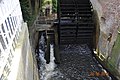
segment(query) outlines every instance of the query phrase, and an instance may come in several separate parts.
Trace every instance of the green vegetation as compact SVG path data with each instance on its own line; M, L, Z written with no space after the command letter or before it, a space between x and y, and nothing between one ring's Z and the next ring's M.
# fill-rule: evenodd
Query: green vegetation
M28 26L31 26L36 18L36 17L38 14L40 7L39 9L40 5L40 0L20 0L21 8L23 16L24 21L28 23Z
M24 21L30 21L32 18L32 11L30 7L29 2L28 0L20 0L21 7L23 16Z
M56 13L57 11L57 0L52 0L52 5L53 13Z
M110 71L115 75L118 75L117 68L116 70L117 66L116 64L118 63L116 63L119 56L120 50L120 46L119 48L120 42L120 34L118 34L117 39L114 46L112 50L112 55L110 56L112 56L110 60L108 61L107 66Z
M46 3L47 5L49 1L51 5L52 3L52 9L53 13L56 13L57 11L57 0L41 0L42 8L42 10L44 10Z
M112 50L112 59L111 57L110 64L111 62L113 66L116 67L116 62L119 56L120 50L120 35L118 33L117 39L114 46Z
M47 1L49 1L51 5L52 2L52 6L53 12L57 12L57 0L20 0L21 7L24 21L28 23L28 26L32 26L33 23L36 18L36 17L38 14L40 10L42 12L44 6L46 5Z

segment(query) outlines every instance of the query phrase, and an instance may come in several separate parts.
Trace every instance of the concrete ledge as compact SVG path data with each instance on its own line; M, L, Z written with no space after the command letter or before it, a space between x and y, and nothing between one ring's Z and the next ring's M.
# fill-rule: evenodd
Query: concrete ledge
M11 68L11 73L9 75L8 80L17 80L17 75L19 71L19 65L20 67L19 63L20 65L20 59L22 54L22 50L24 38L25 31L27 30L27 25L25 22L22 27L22 29L20 33L20 38L19 36L18 42L16 46L15 50L13 54L14 54L14 56Z
M15 48L15 50L13 54L14 54L14 57L12 62L11 71L8 77L8 80L34 80L34 74L38 74L38 72L36 71L34 71L34 62L32 53L30 44L29 39L29 35L27 25L26 23L23 23L21 32L20 33L19 40L18 38L18 43ZM39 78L35 78L38 80L39 80ZM37 75L36 77L38 77Z

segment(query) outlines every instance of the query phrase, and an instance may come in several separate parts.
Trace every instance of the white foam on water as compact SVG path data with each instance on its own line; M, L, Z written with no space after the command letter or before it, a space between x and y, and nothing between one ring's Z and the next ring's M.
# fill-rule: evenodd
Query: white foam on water
M45 40L43 35L42 34L40 41L39 42L39 46L43 46L39 48L39 58L41 62L40 65L40 71L39 69L40 76L40 80L47 80L51 78L51 76L55 75L56 74L56 70L55 72L54 70L56 66L55 62L54 64L54 58L55 60L54 55L54 45L52 44L50 44L50 63L48 64L46 64L46 61L44 57L45 53L41 48L45 47Z
M45 55L45 50L44 52L45 46L45 40L43 35L42 35L40 40L39 43L39 59L40 63L38 64L40 69L39 72L40 76L40 80L63 80L63 78L66 80L70 80L70 79L61 73L59 69L58 71L56 68L56 64L54 62L55 59L54 54L54 45L52 44L50 44L50 63L48 64L46 64L46 61L44 57ZM83 47L85 46L78 48L80 47L75 47L79 49L75 49L77 50L81 50L79 52L83 53L83 52L87 54L87 53L90 54L89 49L87 49L87 52L85 52ZM105 73L107 71L104 69L103 68L100 64L98 64ZM70 52L70 46L68 46L67 49L64 50ZM112 80L110 76L108 76L109 78L109 80ZM97 60L93 57L93 58L95 61ZM95 78L96 80L99 78Z
M52 75L56 74L54 72L54 70L56 66L54 62L54 58L55 60L54 55L54 51L53 47L55 46L51 45L50 46L50 63L49 64L45 64L46 70L47 74L46 72L45 79L44 80L50 79Z

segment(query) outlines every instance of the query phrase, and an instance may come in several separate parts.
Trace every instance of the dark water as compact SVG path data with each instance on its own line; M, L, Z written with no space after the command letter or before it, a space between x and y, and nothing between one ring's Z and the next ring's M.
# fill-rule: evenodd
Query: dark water
M69 80L110 80L110 79L109 75L107 75L106 70L102 68L102 67L96 60L92 55L92 54L89 48L86 44L82 44L84 45L67 45L61 46L60 55L61 53L61 63L58 67L58 68L62 74L64 74L65 79L63 80L66 80L66 78ZM105 74L106 74L106 75L102 75Z
M39 65L38 63L39 68L40 80L111 80L111 78L108 74L105 69L104 70L100 64L98 64L98 63L94 57L93 57L89 48L86 44L80 45L65 45L60 47L60 54L61 60L61 64L57 65L54 62L54 46L52 43L50 46L50 63L48 64L46 64L46 60L44 59L45 49L45 43L44 36L41 36L41 38L39 42L39 50L38 59Z

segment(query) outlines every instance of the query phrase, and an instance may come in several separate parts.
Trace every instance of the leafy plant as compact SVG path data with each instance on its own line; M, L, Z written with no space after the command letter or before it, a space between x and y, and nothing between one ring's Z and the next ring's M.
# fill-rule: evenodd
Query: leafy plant
M57 0L52 0L52 5L53 13L56 13L57 11Z
M21 7L23 16L24 21L28 21L29 22L32 18L32 11L30 7L29 1L27 0L20 0Z

